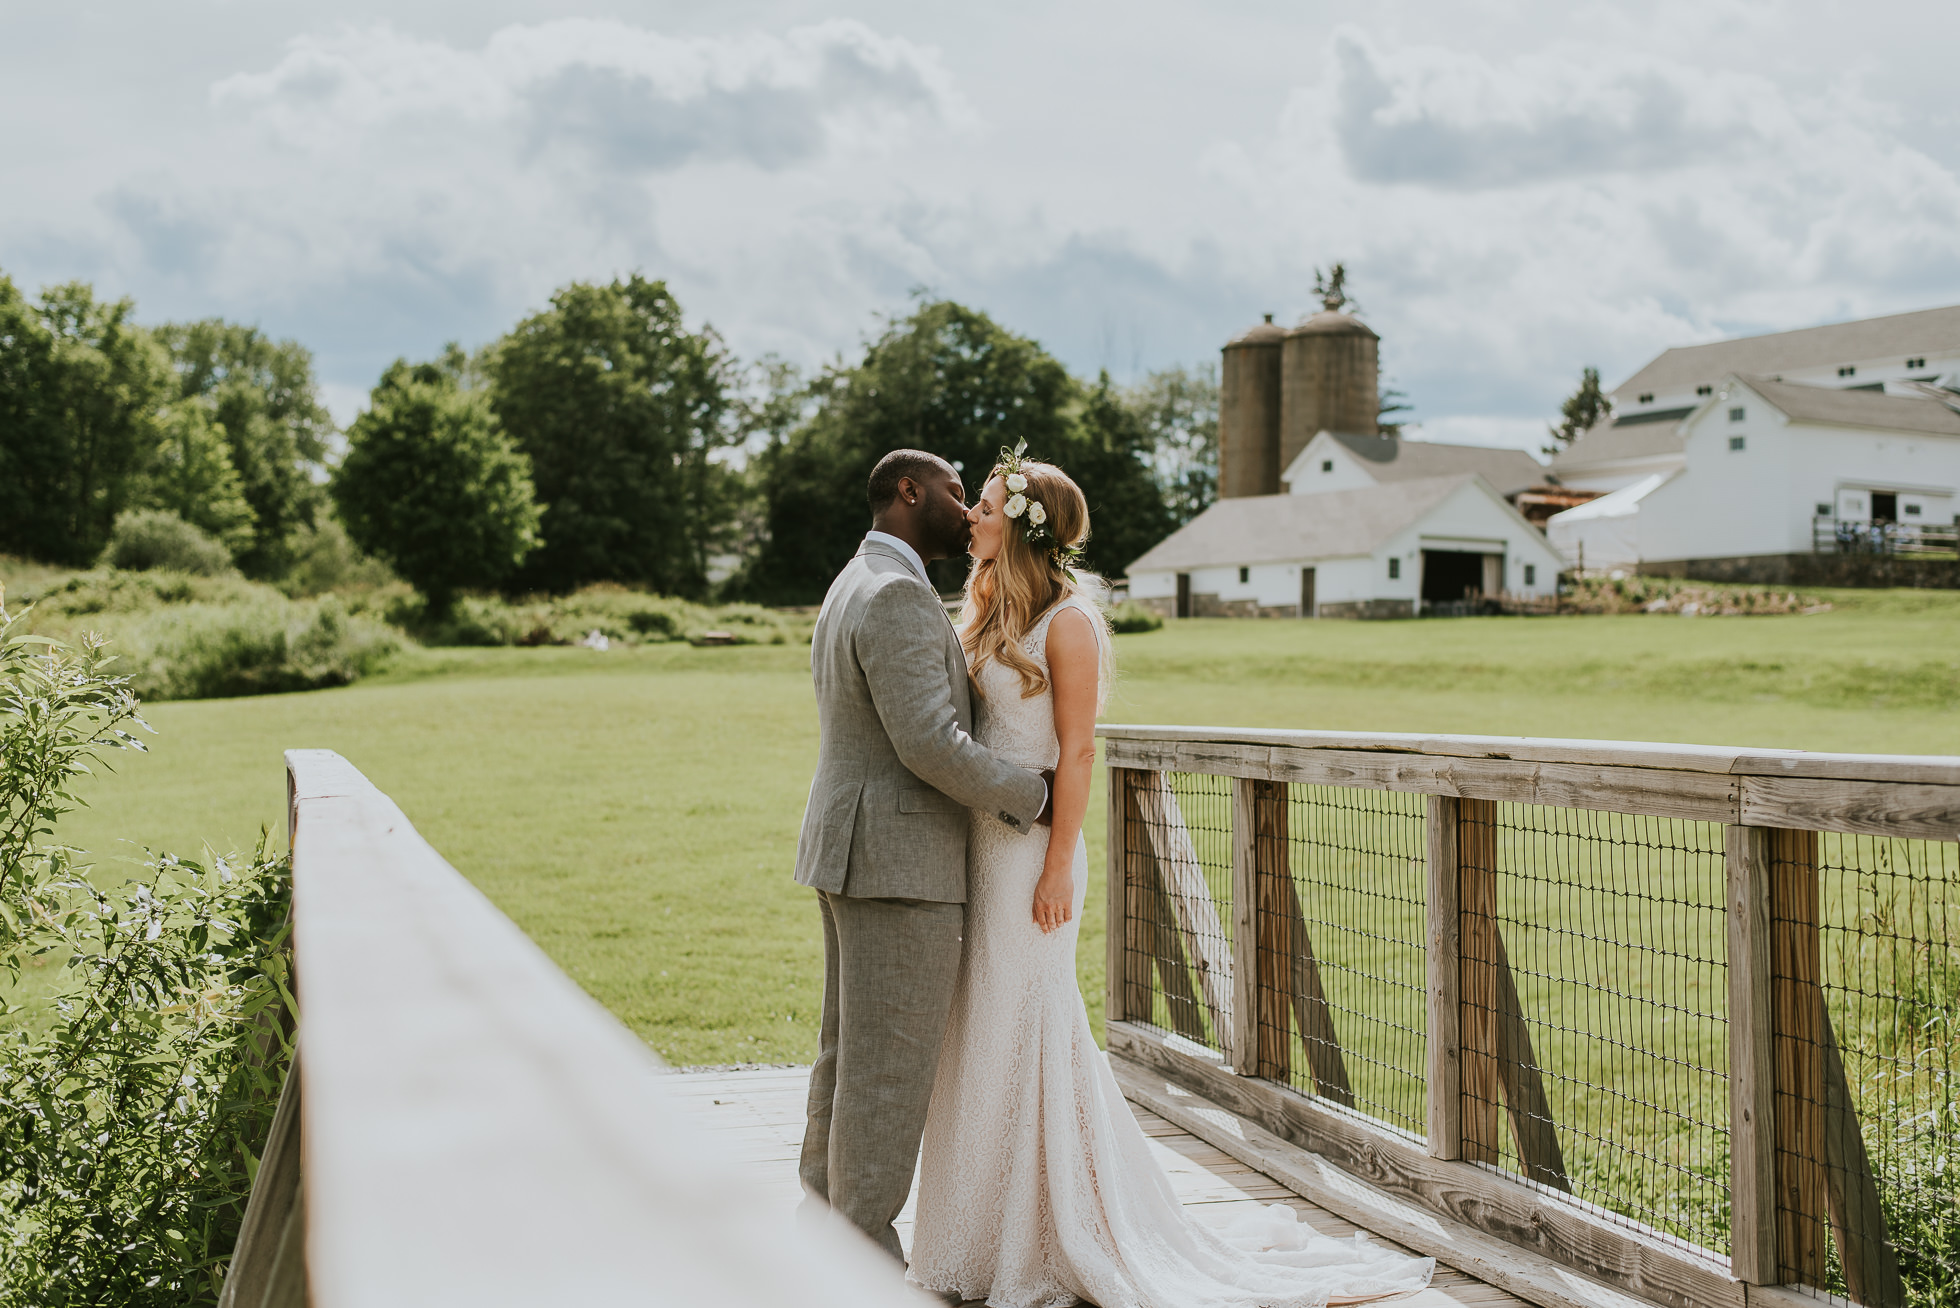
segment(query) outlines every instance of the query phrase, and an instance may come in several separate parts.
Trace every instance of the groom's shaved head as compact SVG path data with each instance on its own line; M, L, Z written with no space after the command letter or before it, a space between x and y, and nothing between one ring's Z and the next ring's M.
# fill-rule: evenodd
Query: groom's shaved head
M874 515L892 503L898 495L901 479L909 478L917 482L931 476L957 475L950 463L936 455L916 449L900 449L891 452L882 457L871 473L868 484L869 506Z

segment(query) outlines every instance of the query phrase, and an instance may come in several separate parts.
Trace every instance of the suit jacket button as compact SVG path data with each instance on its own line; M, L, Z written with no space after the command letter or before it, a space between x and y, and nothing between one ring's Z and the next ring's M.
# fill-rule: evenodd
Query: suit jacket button
M1001 811L998 815L1001 821L1011 828L1015 828L1019 826L1018 822L1012 815L1005 811Z

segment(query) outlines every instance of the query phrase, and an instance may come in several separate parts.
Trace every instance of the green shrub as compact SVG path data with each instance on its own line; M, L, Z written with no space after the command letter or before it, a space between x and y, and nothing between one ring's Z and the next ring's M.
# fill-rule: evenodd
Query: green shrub
M202 576L215 576L231 570L232 557L225 545L171 512L159 510L126 511L117 517L101 562L104 566L133 571L164 570Z
M806 638L812 618L799 618L755 605L702 606L676 598L636 591L605 583L562 596L508 601L491 595L458 598L447 617L432 620L421 597L401 597L391 602L387 617L427 645L562 645L578 643L596 630L614 644L631 646L695 639L708 630L729 632L738 644L783 644Z
M217 1299L289 1058L290 998L284 949L289 883L283 858L149 859L120 885L51 840L56 819L73 807L72 786L109 749L142 748L130 728L143 726L127 683L109 675L110 656L97 638L73 647L16 634L18 623L0 606L0 967L10 985L0 1022L0 1299L4 1308L209 1305Z
M1135 601L1126 601L1112 607L1107 614L1112 630L1120 634L1151 632L1162 628L1165 620L1156 611Z
M370 619L350 616L338 598L330 595L313 602L282 601L220 606L195 605L167 608L120 631L131 651L129 673L132 686L144 699L210 698L296 691L348 684L384 665L404 644L397 633Z
M397 580L384 562L360 552L337 520L323 514L314 526L300 525L289 539L293 562L279 588L290 597L299 598L352 590L376 590Z

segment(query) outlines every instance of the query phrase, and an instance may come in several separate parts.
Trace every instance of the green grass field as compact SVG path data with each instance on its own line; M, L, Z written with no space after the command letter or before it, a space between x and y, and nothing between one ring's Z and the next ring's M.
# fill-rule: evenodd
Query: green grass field
M821 981L814 907L788 874L815 747L806 650L792 646L710 649L658 646L602 653L566 648L420 651L355 687L301 695L152 705L153 750L87 790L94 807L68 820L63 838L111 859L139 840L160 848L250 845L263 824L281 832L283 748L324 747L341 751L400 803L421 831L594 995L675 1063L808 1060ZM1960 595L1897 592L1844 596L1829 614L1755 618L1605 617L1440 620L1381 624L1193 621L1118 640L1121 680L1106 716L1115 721L1582 736L1900 752L1955 752L1960 739ZM1092 887L1080 956L1091 1009L1101 1008L1101 886ZM1102 831L1090 822L1091 874L1100 878Z

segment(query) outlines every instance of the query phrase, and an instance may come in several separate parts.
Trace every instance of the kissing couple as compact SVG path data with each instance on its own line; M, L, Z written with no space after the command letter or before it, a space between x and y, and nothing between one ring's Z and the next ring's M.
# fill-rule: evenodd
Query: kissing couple
M811 656L820 722L820 754L798 845L795 880L817 890L826 960L819 1054L812 1071L799 1175L812 1203L827 1204L902 1263L905 1255L893 1224L920 1176L909 1279L951 1302L982 1299L995 1308L1056 1308L1085 1301L1103 1308L1317 1308L1422 1289L1434 1262L1315 1233L1282 1204L1222 1232L1187 1217L1096 1045L1076 980L1075 949L1088 877L1083 828L1095 759L1093 728L1114 672L1109 626L1071 567L1091 528L1085 494L1058 466L1025 458L1024 445L1002 454L970 509L958 470L932 453L897 449L878 461L867 486L873 528L828 591L815 627ZM924 565L965 553L973 556L957 628L949 620Z

